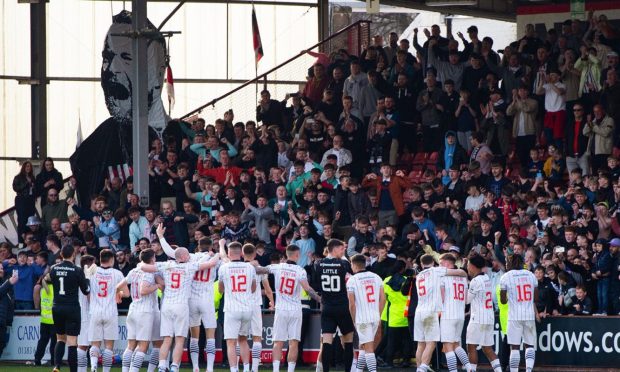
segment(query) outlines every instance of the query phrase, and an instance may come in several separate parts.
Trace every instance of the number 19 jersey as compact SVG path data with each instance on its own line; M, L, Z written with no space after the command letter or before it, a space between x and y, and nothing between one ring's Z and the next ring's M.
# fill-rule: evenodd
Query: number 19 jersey
M304 280L307 281L307 272L300 266L293 263L281 263L268 266L269 271L274 275L276 298L275 310L297 311L301 311L302 307L301 300L301 287L300 282Z
M327 257L322 259L315 263L313 278L313 286L316 291L319 292L322 298L322 303L324 307L348 307L348 299L346 285L346 281L351 271L350 263L344 259Z
M535 320L535 315L533 306L534 296L534 290L538 285L537 279L531 271L520 269L522 270L512 270L504 274L500 280L500 289L507 291L509 313L508 311L508 320L521 321Z

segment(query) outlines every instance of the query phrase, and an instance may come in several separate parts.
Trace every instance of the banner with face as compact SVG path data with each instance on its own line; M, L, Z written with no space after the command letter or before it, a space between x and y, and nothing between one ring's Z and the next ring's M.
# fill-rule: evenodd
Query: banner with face
M133 83L135 79L134 72L132 68L132 38L118 35L130 32L132 28L131 13L125 10L113 17L113 22L106 35L102 54L101 83L105 98L107 108L111 116L121 123L130 125L132 121L132 103ZM166 125L167 118L161 96L166 65L165 61L166 51L165 41L162 37L149 40L147 52L148 64L148 92L149 124L160 136ZM149 21L149 28L156 29Z

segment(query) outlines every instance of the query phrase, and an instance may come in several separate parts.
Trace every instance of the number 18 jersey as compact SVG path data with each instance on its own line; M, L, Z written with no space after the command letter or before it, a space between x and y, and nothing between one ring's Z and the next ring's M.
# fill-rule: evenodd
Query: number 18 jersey
M346 281L351 271L350 263L344 259L327 257L322 259L315 263L314 267L313 282L313 288L321 294L323 307L348 307L348 299L346 285Z
M519 321L524 321L535 320L535 315L533 306L534 296L534 290L538 284L537 280L533 273L527 270L512 270L504 274L500 280L500 289L507 291L509 313L508 311L508 320Z
M449 276L442 277L442 286L444 289L444 299L441 318L444 319L451 319L464 320L466 297L468 287L467 278L463 277Z

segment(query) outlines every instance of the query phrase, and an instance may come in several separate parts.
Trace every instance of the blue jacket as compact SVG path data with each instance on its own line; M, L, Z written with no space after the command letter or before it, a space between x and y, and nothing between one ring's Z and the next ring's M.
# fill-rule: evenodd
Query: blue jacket
M3 264L5 275L6 278L10 277L15 269L19 272L18 276L19 280L14 286L15 300L22 301L33 301L33 289L38 279L43 273L45 268L36 264L28 265L9 265L6 259Z
M611 271L613 261L609 251L605 249L597 255L597 259L592 268L592 272L595 273L599 270L604 277L607 274Z

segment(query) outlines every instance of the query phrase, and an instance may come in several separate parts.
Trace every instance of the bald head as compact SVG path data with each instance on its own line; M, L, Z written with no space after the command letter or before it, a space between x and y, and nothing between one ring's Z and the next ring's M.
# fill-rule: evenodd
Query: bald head
M178 262L187 262L189 259L189 252L186 248L182 247L178 247L175 251L175 260Z

